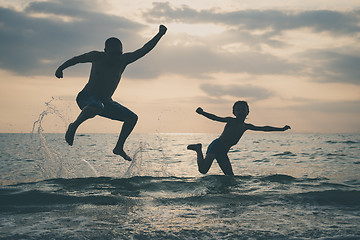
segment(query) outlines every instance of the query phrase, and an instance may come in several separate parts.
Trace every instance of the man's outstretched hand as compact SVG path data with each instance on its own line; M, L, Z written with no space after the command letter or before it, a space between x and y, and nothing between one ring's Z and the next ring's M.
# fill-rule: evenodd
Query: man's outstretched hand
M196 109L196 113L201 114L203 114L204 111L203 110L201 107L199 107Z
M58 78L63 78L63 71L59 69L57 69L55 73L55 76Z
M164 25L160 25L159 28L159 33L163 35L166 33L167 29Z

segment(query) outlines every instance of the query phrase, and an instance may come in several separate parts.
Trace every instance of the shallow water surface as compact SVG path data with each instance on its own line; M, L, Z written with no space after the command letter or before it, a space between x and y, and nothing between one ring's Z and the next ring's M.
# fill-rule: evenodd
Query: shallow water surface
M130 137L127 148L135 160L130 163L110 153L118 137L114 134L81 134L76 137L74 146L70 147L64 142L62 134L0 134L1 159L0 164L0 239L7 239L360 239L360 135L282 134L246 134L229 154L236 177L223 176L216 162L207 176L197 172L195 152L185 150L188 143L202 142L205 148L217 136L204 134L135 134Z

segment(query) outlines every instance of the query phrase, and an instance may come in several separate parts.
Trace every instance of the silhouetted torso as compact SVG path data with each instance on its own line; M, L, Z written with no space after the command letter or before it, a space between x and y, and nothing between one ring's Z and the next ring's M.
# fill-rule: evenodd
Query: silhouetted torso
M110 99L115 91L120 81L122 73L123 73L126 67L127 63L125 54L110 54L103 52L93 51L83 55L86 55L86 58L88 58L92 64L89 80L83 90L87 91L93 94L101 99L106 100Z
M235 118L231 118L226 124L222 133L220 137L219 138L225 146L226 147L230 149L233 145L236 145L244 133L248 128L247 129L247 124L242 121Z

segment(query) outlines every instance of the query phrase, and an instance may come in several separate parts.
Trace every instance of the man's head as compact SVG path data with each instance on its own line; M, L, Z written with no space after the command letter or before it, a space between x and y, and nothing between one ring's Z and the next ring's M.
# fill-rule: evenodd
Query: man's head
M105 52L110 53L122 53L122 45L121 41L117 38L113 37L109 38L105 41Z

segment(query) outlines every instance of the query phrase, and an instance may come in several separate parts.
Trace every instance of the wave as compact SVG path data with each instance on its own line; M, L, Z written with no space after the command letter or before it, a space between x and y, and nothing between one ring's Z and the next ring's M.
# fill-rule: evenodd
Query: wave
M44 206L48 205L67 204L83 204L106 205L112 205L122 203L125 201L121 198L110 196L75 196L60 194L44 192L36 190L31 190L29 191L19 192L15 192L4 194L3 191L0 191L1 200L0 201L0 206L29 206L40 205Z
M205 175L198 177L181 177L169 176L165 177L145 176L137 176L125 178L101 177L73 178L58 178L45 180L34 182L19 183L14 185L4 186L0 189L0 194L11 194L15 192L21 191L21 189L44 188L48 189L50 188L57 189L56 191L64 190L65 191L87 191L99 189L106 189L110 190L119 189L126 190L133 192L144 190L165 190L180 191L201 186L214 186L220 184L230 186L239 186L245 183L255 183L260 181L266 183L281 183L291 185L295 183L316 183L331 186L339 186L346 187L352 185L358 185L351 181L347 181L348 184L332 183L330 179L325 177L307 178L298 178L284 174L269 174L271 175L259 176L246 175L236 176L214 175Z
M260 178L263 181L277 182L284 183L289 183L296 180L297 179L291 176L286 175L276 174L277 175L272 175Z
M326 143L331 144L348 144L350 145L355 144L359 144L360 142L358 141L349 140L345 141L338 141L328 140L330 141L326 141Z
M275 154L271 155L273 156L297 156L297 155L289 151L284 151L286 152Z
M210 175L196 178L192 177L155 177L147 176L124 178L97 177L93 178L55 179L32 183L19 184L0 189L0 210L6 212L19 211L19 209L28 209L28 211L46 211L46 209L62 206L72 207L80 205L118 205L131 206L147 199L159 205L204 205L219 206L236 204L246 206L262 204L262 205L278 203L276 204L306 205L310 204L323 206L328 205L334 207L360 207L360 191L349 185L331 183L325 178L297 178L287 175L276 174L265 176L238 176L234 177Z
M341 190L328 190L324 191L318 191L302 193L290 197L297 197L302 201L318 205L340 205L352 207L360 207L360 191L353 190L349 191Z

